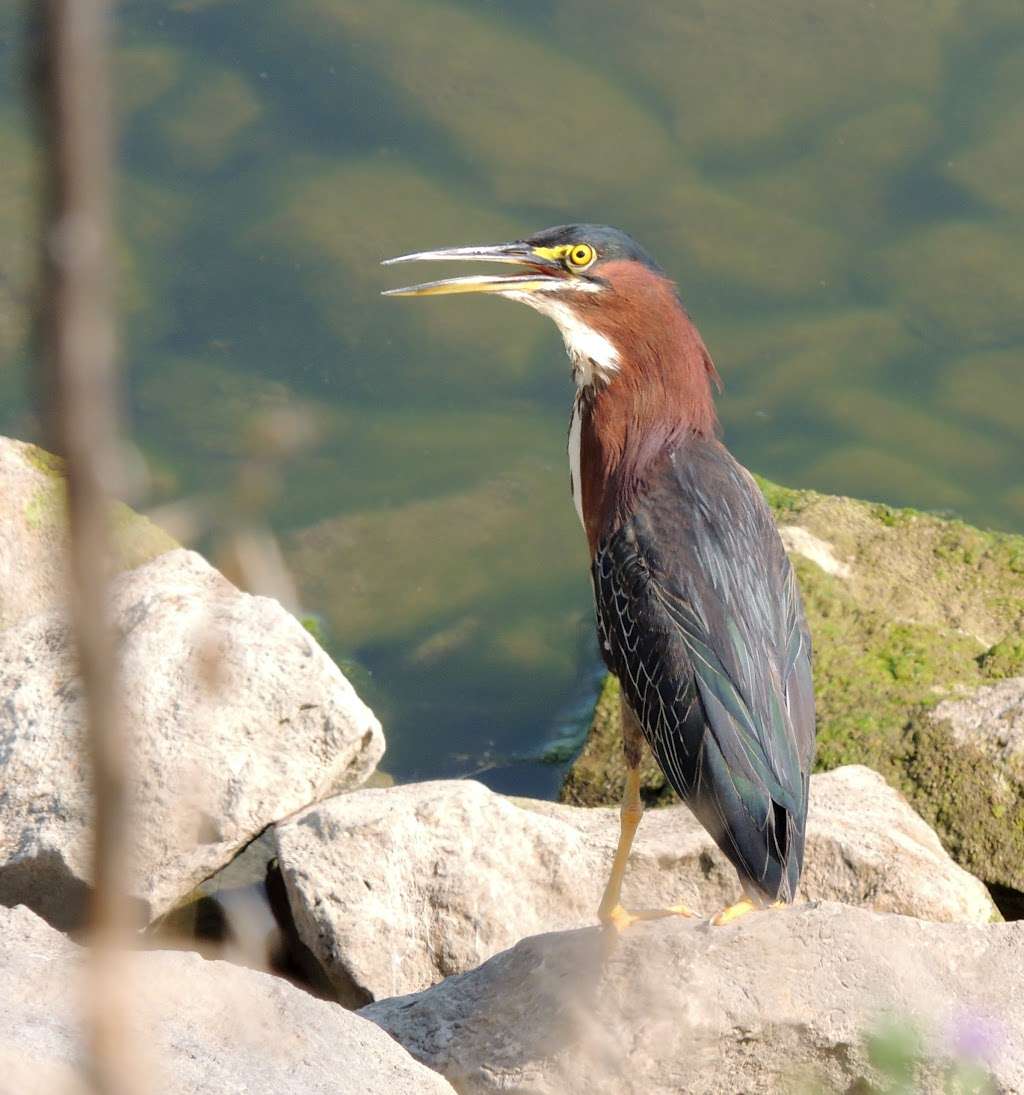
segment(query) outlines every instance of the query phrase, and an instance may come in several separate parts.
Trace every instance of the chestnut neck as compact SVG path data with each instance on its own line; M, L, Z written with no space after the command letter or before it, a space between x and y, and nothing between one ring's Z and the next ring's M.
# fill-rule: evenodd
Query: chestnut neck
M672 282L636 262L611 263L601 273L610 284L609 290L579 303L579 317L607 338L618 349L618 367L611 377L597 381L580 390L580 476L582 514L592 555L601 539L615 531L629 516L651 473L688 437L715 438L718 426L711 386L720 384L717 372L700 335L686 313Z

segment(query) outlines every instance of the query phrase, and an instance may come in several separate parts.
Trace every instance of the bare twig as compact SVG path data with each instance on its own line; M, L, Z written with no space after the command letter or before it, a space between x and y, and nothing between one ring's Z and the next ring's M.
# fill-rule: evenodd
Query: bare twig
M107 499L118 464L118 399L111 277L110 194L112 141L107 66L108 3L104 0L43 0L39 4L42 113L48 153L48 205L44 230L44 287L41 331L46 369L42 385L52 446L67 459L67 501L69 525L70 606L86 706L95 802L94 896L91 908L91 957L85 1003L93 1088L103 1095L137 1095L141 1086L124 1050L128 1029L121 953L131 930L126 893L127 850L126 789L128 758L119 718L115 648L106 605L108 559Z

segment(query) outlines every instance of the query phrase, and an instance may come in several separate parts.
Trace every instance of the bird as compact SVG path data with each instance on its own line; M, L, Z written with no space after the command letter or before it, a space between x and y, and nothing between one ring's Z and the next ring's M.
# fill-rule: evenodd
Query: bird
M797 583L772 515L752 475L730 453L721 438L714 398L722 385L710 354L685 308L678 287L630 235L605 225L579 224L552 227L511 243L417 251L384 262L465 261L515 265L517 272L453 277L385 291L383 295L409 297L486 293L524 304L553 320L561 332L576 385L568 432L570 491L589 549L598 642L603 661L620 682L622 734L626 775L617 847L597 915L601 924L619 931L654 915L696 915L684 904L649 910L626 910L620 893L631 847L643 813L639 772L646 745L669 782L737 871L741 895L710 919L725 925L753 911L793 903L802 871L810 778L816 736L811 641Z

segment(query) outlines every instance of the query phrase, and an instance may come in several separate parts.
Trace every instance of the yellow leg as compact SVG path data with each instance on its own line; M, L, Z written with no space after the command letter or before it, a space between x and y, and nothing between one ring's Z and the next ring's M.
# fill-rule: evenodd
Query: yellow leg
M613 926L619 933L636 921L660 918L675 915L690 916L694 915L685 905L677 905L670 908L629 912L621 906L621 888L632 844L643 814L643 806L640 796L640 779L639 770L644 748L644 739L642 727L623 697L621 707L621 724L627 772L626 785L620 810L620 833L610 875L598 912L598 918L604 926Z
M601 924L614 926L617 930L622 931L639 918L622 908L620 901L622 883L631 847L643 813L643 807L639 791L640 785L639 768L627 768L626 786L620 810L620 832L611 871L597 915Z
M604 925L613 927L620 933L637 921L657 919L675 915L690 917L694 915L688 907L682 904L660 909L648 909L631 912L621 906L621 888L632 844L643 814L643 805L639 795L640 778L638 769L628 768L627 781L620 812L620 833L609 879L598 912L598 919Z

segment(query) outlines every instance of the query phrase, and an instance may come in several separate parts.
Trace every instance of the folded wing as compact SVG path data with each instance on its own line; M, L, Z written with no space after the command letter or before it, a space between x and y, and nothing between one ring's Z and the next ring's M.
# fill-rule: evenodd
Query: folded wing
M593 569L599 633L606 662L616 675L668 780L704 824L758 899L792 899L801 872L809 776L814 752L814 711L809 638L794 577L770 514L753 480L718 443L694 439L677 448L645 485L629 519L597 548Z

